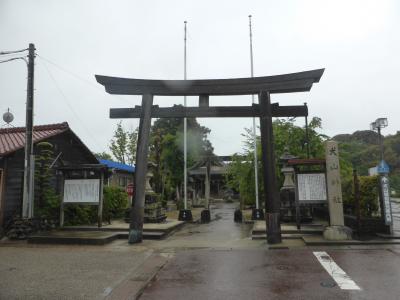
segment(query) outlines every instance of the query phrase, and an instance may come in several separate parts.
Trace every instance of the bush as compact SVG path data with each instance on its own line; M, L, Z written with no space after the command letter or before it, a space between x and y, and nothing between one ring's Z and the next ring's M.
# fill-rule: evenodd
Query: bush
M103 199L103 218L107 219L108 218L119 218L124 217L125 210L128 206L128 195L125 191L118 187L106 186L103 191L104 198Z
M103 220L107 220L109 221L113 218L120 218L124 217L125 210L128 206L128 196L126 192L118 187L105 186L103 190L103 212L102 214ZM98 206L73 204L70 204L65 207L64 213L65 215L65 225L69 226L76 225L93 224L97 222Z
M374 216L378 213L379 209L379 176L359 176L360 188L360 208L362 217L370 217ZM353 214L357 213L355 211L356 204L355 201L354 190L354 186L353 181L350 180L343 183L343 192L344 204Z

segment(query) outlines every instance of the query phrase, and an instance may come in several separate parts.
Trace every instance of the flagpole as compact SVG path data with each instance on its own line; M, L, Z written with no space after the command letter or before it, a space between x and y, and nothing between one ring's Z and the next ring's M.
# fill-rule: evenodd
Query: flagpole
M256 206L256 210L259 210L259 199L258 180L258 166L257 151L257 147L256 126L256 120L254 116L253 118L253 136L254 158L254 163L255 185ZM253 53L252 32L252 17L253 16L249 15L249 26L250 48L250 59L251 73L251 77L254 77L253 60ZM252 95L252 101L253 105L255 102L255 98L253 93Z
M184 121L184 209L187 210L187 158L187 119L185 116ZM187 21L184 21L184 80L188 79L187 78L187 54L186 50L187 32ZM184 99L184 105L186 108L187 104L187 99L185 94Z

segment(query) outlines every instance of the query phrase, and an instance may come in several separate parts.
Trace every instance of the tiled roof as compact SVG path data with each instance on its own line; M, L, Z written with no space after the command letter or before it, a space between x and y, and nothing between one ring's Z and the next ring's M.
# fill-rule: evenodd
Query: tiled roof
M4 128L0 129L0 156L4 156L16 151L24 147L25 143L25 127L14 127L12 128ZM62 123L45 125L34 126L33 135L33 142L35 143L56 135L66 131L70 128L67 122Z

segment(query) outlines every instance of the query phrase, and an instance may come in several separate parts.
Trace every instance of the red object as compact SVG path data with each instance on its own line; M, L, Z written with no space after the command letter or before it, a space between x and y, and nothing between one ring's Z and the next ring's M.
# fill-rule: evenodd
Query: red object
M126 192L127 192L129 196L133 196L134 192L134 188L133 184L128 184L126 188Z
M14 127L12 128L4 128L0 129L0 156L4 156L16 151L24 147L25 143L25 127ZM34 125L33 136L33 143L36 143L69 130L68 123L64 122L64 123L35 126Z

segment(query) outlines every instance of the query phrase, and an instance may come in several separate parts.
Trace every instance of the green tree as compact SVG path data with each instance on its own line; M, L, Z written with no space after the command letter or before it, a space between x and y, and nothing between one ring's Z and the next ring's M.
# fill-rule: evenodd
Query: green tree
M104 151L103 152L93 153L94 154L96 158L101 159L112 160L112 156L108 153Z
M243 153L235 155L231 164L228 169L228 173L226 178L228 186L239 192L244 203L250 205L255 202L254 153L253 135L251 129L245 129L245 133L241 135L245 137ZM287 148L291 154L301 158L306 158L307 154L306 147L306 136L305 127L296 126L293 119L276 119L273 123L274 139L276 166L279 162L279 157L283 155ZM328 137L316 131L321 129L321 118L314 117L309 124L309 135L310 153L312 157L324 157L324 147L323 143ZM264 194L261 157L262 152L260 140L260 136L257 136L257 148L259 183L259 189L260 195ZM276 168L277 175L281 182L282 178L279 168Z
M41 217L55 219L58 217L59 211L59 198L56 193L52 185L53 172L51 168L51 164L54 160L54 156L53 145L47 142L39 142L36 147L37 153L35 159L35 215Z
M128 131L124 129L122 125L122 121L117 124L117 126L113 138L110 142L110 146L109 147L112 154L115 159L119 162L132 165L135 163L136 156L137 140L138 128L132 131Z
M150 160L157 164L154 174L153 181L156 191L160 193L166 198L175 198L180 199L180 193L184 177L183 170L184 161L183 146L184 142L183 133L183 118L164 118L156 120L151 130L150 143ZM192 166L199 158L207 153L212 153L213 149L211 144L207 137L210 132L208 128L200 125L195 118L187 118L187 143L188 167Z
M129 165L133 165L135 164L136 156L137 144L138 132L138 128L135 129L135 130L128 132L127 133L127 161Z

